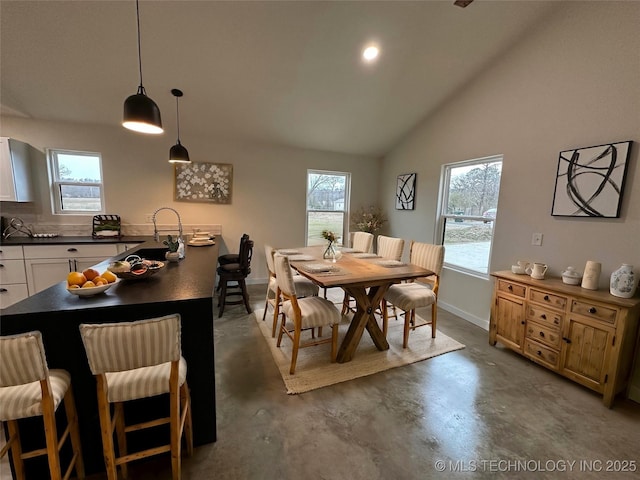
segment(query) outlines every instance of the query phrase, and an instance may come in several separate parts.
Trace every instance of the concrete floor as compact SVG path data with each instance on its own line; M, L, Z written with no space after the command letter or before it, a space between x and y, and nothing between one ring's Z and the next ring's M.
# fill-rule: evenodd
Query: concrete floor
M600 396L549 371L500 346L490 347L487 332L445 311L440 311L438 329L466 345L465 349L403 367L298 395L288 395L266 344L252 319L240 306L232 306L215 323L217 411L217 443L198 447L192 457L183 460L183 479L257 479L360 479L501 478L639 478L639 473L617 473L621 470L640 470L640 404L618 398L612 410L603 406ZM169 456L130 466L130 479L171 479ZM262 309L265 286L251 286L252 305ZM90 480L104 480L99 474Z

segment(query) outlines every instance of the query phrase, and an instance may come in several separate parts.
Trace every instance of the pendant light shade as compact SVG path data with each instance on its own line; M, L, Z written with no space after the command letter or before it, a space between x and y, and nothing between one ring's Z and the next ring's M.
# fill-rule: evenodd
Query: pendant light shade
M136 0L137 30L140 85L139 86L136 94L130 96L125 100L124 107L123 121L122 124L125 128L142 133L155 134L163 133L160 110L155 102L147 96L142 81L141 47L140 32L139 9L139 2Z
M171 147L169 159L169 163L191 163L187 149L181 144L180 139L179 109L178 104L178 99L183 96L183 92L178 89L172 89L171 92L176 98L176 105L177 127L177 141L175 145Z

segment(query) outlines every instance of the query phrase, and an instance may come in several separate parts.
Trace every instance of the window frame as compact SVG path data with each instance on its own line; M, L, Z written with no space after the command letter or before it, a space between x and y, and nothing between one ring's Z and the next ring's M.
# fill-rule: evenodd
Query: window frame
M50 193L52 212L55 215L83 215L92 216L98 214L104 214L106 210L104 194L104 178L102 166L102 155L98 152L81 151L62 149L48 148L47 154L50 188ZM58 155L61 154L97 158L99 163L100 177L101 182L83 182L63 180L59 179L59 170ZM77 186L98 187L100 194L100 210L76 210L64 209L62 200L61 191L61 186Z
M455 264L449 263L445 260L443 267L444 268L483 279L489 279L495 231L496 217L488 219L480 215L479 216L459 215L445 213L449 202L449 187L451 179L451 171L456 168L500 162L500 180L498 186L498 198L502 179L502 168L504 161L504 154L498 154L490 156L456 162L449 163L441 165L441 170L435 232L438 244L444 245L445 236L446 226L446 221L464 220L481 221L485 223L491 223L491 237L486 267L487 273Z
M351 180L351 173L347 172L313 169L308 169L305 179L306 183L305 188L305 246L308 246L309 236L309 213L315 213L338 212L343 214L343 235L340 242L345 245L345 239L349 234L350 202ZM311 174L326 175L341 176L345 177L345 203L343 210L327 210L309 209L308 201L309 191L309 178Z

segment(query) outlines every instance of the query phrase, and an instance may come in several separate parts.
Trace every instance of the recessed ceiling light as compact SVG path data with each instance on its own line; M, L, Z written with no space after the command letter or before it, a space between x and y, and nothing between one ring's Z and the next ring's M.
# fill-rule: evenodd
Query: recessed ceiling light
M369 46L364 49L362 54L364 61L368 62L372 62L373 61L377 58L379 54L379 50L378 47L374 46Z

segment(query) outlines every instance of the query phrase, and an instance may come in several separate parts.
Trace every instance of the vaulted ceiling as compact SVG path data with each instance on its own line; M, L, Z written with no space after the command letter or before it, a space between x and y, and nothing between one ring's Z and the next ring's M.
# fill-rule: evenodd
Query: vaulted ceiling
M161 109L166 135L174 139L176 111L171 89L178 88L185 92L180 102L181 138L186 145L191 135L264 142L303 148L377 156L384 154L421 120L463 87L558 7L558 1L502 1L476 0L464 9L448 1L174 1L144 0L140 2L141 45L144 87ZM139 85L135 1L45 1L1 0L1 81L0 100L3 115L18 115L30 118L95 124L120 125L124 98L135 93ZM360 56L364 46L376 42L381 52L377 63L364 64Z

